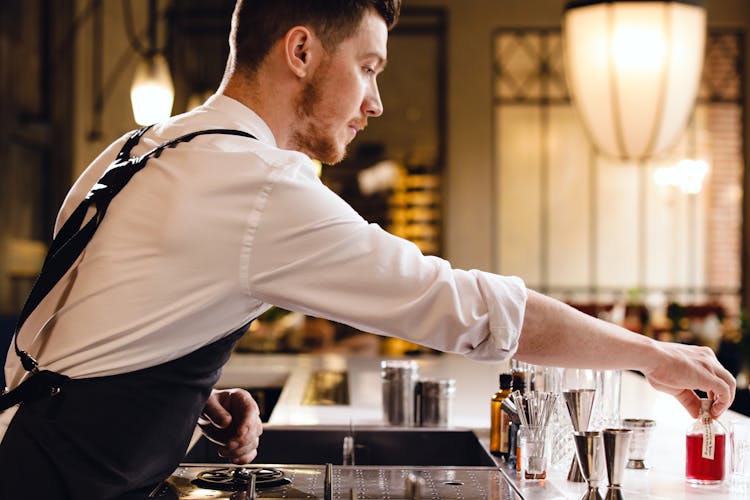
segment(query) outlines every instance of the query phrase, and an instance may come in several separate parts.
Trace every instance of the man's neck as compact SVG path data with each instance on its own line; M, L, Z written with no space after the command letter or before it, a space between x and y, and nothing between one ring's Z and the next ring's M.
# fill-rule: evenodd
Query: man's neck
M219 89L220 93L241 103L255 112L267 125L271 130L278 146L285 149L291 125L288 121L295 116L291 104L294 100L288 89L282 84L273 84L269 81L264 81L264 75L261 74L252 79L236 74L225 80Z

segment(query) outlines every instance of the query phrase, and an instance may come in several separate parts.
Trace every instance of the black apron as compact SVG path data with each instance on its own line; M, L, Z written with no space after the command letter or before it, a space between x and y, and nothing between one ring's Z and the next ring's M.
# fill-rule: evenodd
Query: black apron
M244 132L220 129L196 132L165 143L141 157L131 157L130 152L145 132L147 127L134 133L126 143L114 163L62 228L51 245L48 256L16 326L15 347L26 369L32 373L22 385L0 398L0 407L21 403L0 445L0 498L100 500L123 498L145 498L156 485L171 474L185 455L198 418L236 342L245 330L246 325L233 333L182 357L157 366L113 376L72 379L58 373L39 369L36 360L18 348L17 335L24 320L76 259L102 219L110 201L151 156L159 156L165 148L174 147L198 135L216 133L254 137ZM96 204L97 215L82 227L83 216L91 204Z

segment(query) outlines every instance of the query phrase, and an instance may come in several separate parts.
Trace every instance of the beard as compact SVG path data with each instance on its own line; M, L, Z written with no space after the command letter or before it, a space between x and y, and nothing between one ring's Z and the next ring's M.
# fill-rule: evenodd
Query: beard
M314 74L312 79L306 83L299 95L295 100L295 110L298 120L297 130L293 132L291 138L292 142L298 150L323 163L331 165L339 162L345 157L346 148L340 146L332 135L326 132L327 124L325 120L326 113L323 108L322 90L329 72L329 67L327 63L323 62L320 68Z

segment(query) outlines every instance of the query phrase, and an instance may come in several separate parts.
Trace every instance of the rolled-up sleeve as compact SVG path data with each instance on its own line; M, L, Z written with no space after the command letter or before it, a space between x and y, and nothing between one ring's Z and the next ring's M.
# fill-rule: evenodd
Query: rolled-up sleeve
M510 357L516 350L523 321L527 292L522 279L473 270L454 269L445 259L423 255L415 245L363 220L349 205L322 184L306 166L295 169L285 169L275 173L248 230L246 280L248 294L254 298L281 307L347 324L364 331L401 338L442 351L459 353L476 360L497 361Z
M514 276L507 277L480 271L472 271L476 276L478 284L488 306L488 314L490 334L485 344L481 344L466 355L473 359L491 361L500 358L504 359L513 355L516 351L523 321L527 296L527 290L522 279Z

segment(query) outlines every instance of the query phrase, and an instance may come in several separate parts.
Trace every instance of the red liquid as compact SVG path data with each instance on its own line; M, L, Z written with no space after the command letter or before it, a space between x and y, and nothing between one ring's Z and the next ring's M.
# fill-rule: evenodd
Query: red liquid
M696 480L703 482L719 482L724 479L725 435L714 435L715 441L714 460L707 459L702 457L703 435L701 434L686 435L686 478Z

